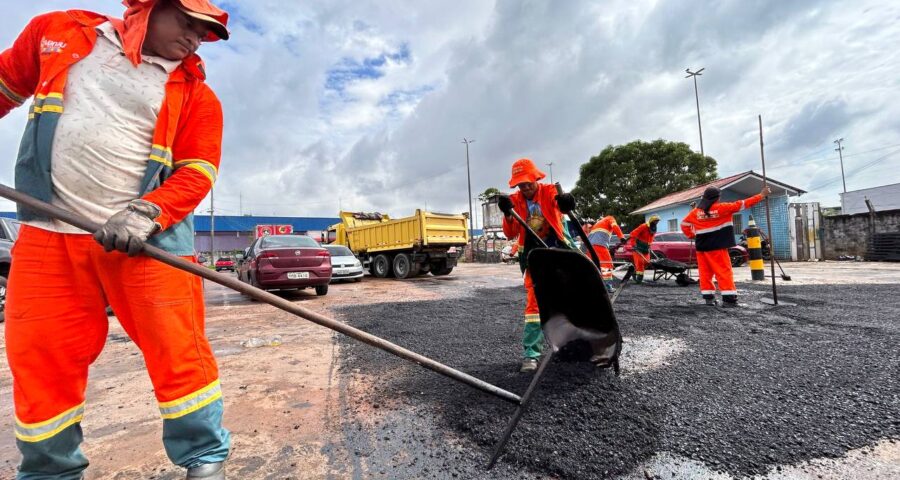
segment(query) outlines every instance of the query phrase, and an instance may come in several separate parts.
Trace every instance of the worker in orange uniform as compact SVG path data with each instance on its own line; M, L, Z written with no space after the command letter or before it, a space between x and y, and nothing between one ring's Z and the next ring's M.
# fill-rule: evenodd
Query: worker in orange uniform
M649 217L646 222L638 226L630 233L629 242L633 250L632 255L635 268L635 274L634 278L635 282L639 284L643 282L644 273L647 266L650 262L651 247L657 228L660 217L654 214Z
M745 208L750 208L769 195L770 190L766 187L757 195L735 202L719 202L721 191L715 187L708 187L704 192L700 203L682 220L681 229L688 238L696 238L697 259L700 291L707 305L716 305L715 296L716 287L714 280L718 285L724 307L737 307L737 293L733 278L732 267L728 249L736 245L732 218L734 214Z
M614 267L612 258L609 249L609 242L612 235L616 235L620 240L624 240L624 235L616 220L613 216L605 216L591 227L588 237L592 246L600 261L601 275L608 292L612 293L615 290L612 284Z
M206 84L203 63L195 52L202 42L228 39L227 13L205 0L125 0L124 19L78 10L44 14L32 19L10 48L0 54L0 118L32 97L28 120L14 171L17 190L84 216L103 227L93 235L21 207L17 217L23 221L9 278L5 332L7 355L13 378L16 441L22 457L17 479L82 479L89 462L80 449L89 365L99 356L108 335L107 303L143 355L163 422L163 443L170 461L187 469L187 479L223 480L231 434L222 425L223 403L216 362L204 331L204 300L200 278L140 255L145 242L195 262L192 212L213 187L220 159L223 118L220 101Z
M509 187L519 189L511 195L501 195L498 200L498 206L504 214L503 230L507 238L518 238L520 267L523 273L526 292L525 322L523 336L524 357L520 372L533 372L537 367L537 361L543 349L543 335L540 323L540 315L532 281L527 263L527 257L531 250L537 247L541 244L519 224L510 213L514 210L549 247L572 248L564 233L562 215L575 209L575 198L569 193L558 194L555 186L538 182L546 176L529 159L523 158L514 162Z

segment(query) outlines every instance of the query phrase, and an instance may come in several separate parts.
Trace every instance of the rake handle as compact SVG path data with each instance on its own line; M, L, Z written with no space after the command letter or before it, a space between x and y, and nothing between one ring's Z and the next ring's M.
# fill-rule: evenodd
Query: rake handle
M244 283L232 276L218 273L153 246L145 243L142 254L178 269L191 273L244 294L305 319L412 362L457 381L512 403L519 404L521 400L519 396L424 356L416 353L383 339L303 307L263 290ZM58 208L0 183L0 196L48 216L62 221L88 232L93 232L99 229L99 225L80 215Z

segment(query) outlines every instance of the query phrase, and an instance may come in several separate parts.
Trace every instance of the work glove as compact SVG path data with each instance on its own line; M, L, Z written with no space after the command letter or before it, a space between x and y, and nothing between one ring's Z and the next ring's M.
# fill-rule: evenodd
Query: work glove
M505 216L511 216L511 212L513 211L513 204L510 197L503 194L498 196L498 207Z
M150 202L141 199L137 199L130 202L125 209L114 214L94 235L94 239L103 246L107 252L114 250L126 253L130 256L136 256L143 248L144 241L162 227L155 220L161 213L161 208Z
M575 208L576 204L574 196L570 193L563 193L561 194L557 194L555 198L558 206L561 212L565 214L572 212Z

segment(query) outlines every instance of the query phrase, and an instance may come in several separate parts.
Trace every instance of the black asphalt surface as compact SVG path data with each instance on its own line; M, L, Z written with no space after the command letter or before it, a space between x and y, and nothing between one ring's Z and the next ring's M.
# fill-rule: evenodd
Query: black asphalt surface
M615 308L624 338L648 335L681 339L689 347L663 368L616 378L611 372L576 363L553 362L531 406L492 472L483 468L515 407L350 339L342 339L343 440L354 454L353 477L403 478L607 478L641 471L639 465L658 452L668 452L704 463L709 468L739 477L766 473L778 467L820 457L839 457L850 449L871 445L882 439L900 440L900 301L897 285L781 286L779 298L799 304L793 307L770 307L759 302L768 292L760 285L740 285L742 309L726 309L701 306L696 286L682 288L667 283L627 287ZM524 290L520 288L477 290L469 298L349 307L340 314L351 324L515 392L523 393L531 376L517 373ZM347 394L352 372L373 381L374 387L361 397Z

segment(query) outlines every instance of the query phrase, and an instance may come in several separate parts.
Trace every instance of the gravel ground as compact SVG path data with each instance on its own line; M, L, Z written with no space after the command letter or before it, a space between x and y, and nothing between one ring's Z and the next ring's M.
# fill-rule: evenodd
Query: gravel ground
M583 364L556 362L551 365L531 407L511 439L499 464L488 474L483 468L514 407L357 342L341 339L342 437L366 472L391 478L596 478L648 476L661 454L697 466L695 477L709 477L709 472L736 477L779 475L786 466L801 473L812 460L844 456L848 451L900 439L900 323L896 284L784 286L779 289L780 298L799 304L793 307L769 307L758 300L767 293L761 285L741 285L743 308L731 310L701 306L695 289L653 284L627 287L616 306L625 342L621 378ZM347 322L515 392L523 392L531 376L517 374L524 290L520 288L479 289L466 298L347 307L339 311Z

